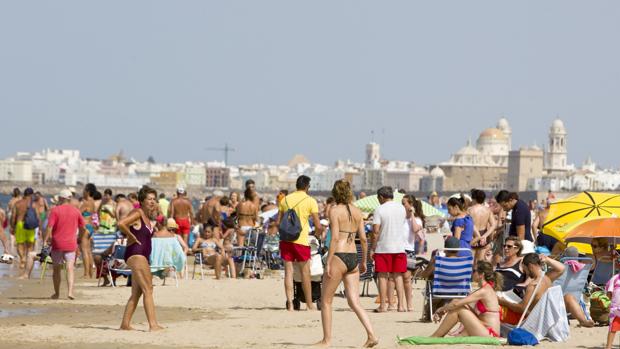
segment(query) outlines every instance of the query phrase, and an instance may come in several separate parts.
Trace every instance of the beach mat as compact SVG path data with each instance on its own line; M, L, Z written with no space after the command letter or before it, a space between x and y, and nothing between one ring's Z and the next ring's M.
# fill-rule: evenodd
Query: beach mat
M397 338L398 344L421 345L437 345L464 344L487 345L501 345L501 341L497 338L489 337L479 337L475 336L461 337L443 337L439 338L435 337L411 336L412 337L401 338L399 337Z

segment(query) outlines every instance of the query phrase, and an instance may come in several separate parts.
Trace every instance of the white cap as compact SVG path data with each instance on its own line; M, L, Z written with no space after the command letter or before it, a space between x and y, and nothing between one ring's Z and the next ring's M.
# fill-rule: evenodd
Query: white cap
M213 195L217 197L224 196L224 195L223 191L219 190L215 190L213 193Z
M180 186L178 187L177 188L177 193L180 194L185 194L185 188L181 186Z
M329 221L326 219L321 219L320 222L321 225L325 226L329 226Z
M69 199L71 199L73 195L72 192L68 189L63 189L59 192L58 197L58 198Z
M522 247L521 256L525 256L526 254L535 253L536 253L534 243L528 240L523 240L521 241Z

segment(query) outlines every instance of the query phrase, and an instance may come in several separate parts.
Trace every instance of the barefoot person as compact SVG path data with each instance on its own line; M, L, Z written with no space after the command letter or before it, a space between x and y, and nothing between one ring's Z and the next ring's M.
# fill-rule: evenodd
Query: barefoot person
M378 274L379 283L380 306L374 312L387 312L387 304L392 295L388 295L388 278L394 279L398 300L398 311L402 312L406 311L406 303L403 280L403 276L407 269L407 258L405 252L405 245L406 241L402 231L406 223L406 212L404 206L399 202L393 202L394 193L392 187L381 187L377 192L378 199L381 205L375 209L373 217L373 239L370 255L374 260L375 266L375 270Z
M181 235L186 245L190 244L189 243L189 234L191 230L192 220L194 216L191 202L187 199L187 195L185 189L180 186L177 190L177 196L170 204L169 210L171 211L169 216L175 220L178 226L177 234Z
M86 229L86 233L80 235L79 238L83 261L84 267L84 278L91 278L94 276L92 251L91 246L91 238L96 229L93 219L97 209L94 198L97 189L95 185L91 183L85 185L83 192L83 198L80 210L84 219Z
M6 235L5 230L8 226L8 220L5 212L0 206L0 241L3 246L3 253L0 259L0 263L12 263L14 258L10 253L10 245Z
M64 262L67 271L68 299L74 299L73 289L74 283L74 270L77 248L76 231L80 230L80 236L85 235L85 222L79 210L70 204L72 193L66 189L60 192L58 196L58 204L50 211L47 228L43 242L46 246L51 238L51 255L53 262L53 277L54 293L51 298L54 299L59 299L62 268Z
M471 193L473 204L467 210L468 215L472 217L475 229L479 232L479 236L473 239L470 243L475 250L475 260L481 260L485 254L491 247L489 243L492 239L492 235L495 231L497 227L497 223L494 214L489 208L484 205L486 199L486 195L484 191L476 189L472 189Z
M23 198L14 204L11 225L15 234L15 240L20 261L19 266L21 270L25 269L26 263L26 259L29 253L33 249L35 240L35 230L40 224L35 212L37 222L36 226L29 227L25 222L27 213L35 209L32 207L34 190L31 188L26 188L24 192Z
M125 309L120 329L125 330L132 330L130 323L140 297L143 297L143 303L150 331L155 331L163 328L157 323L153 295L152 277L150 269L149 260L151 252L151 239L153 230L150 224L151 218L157 211L157 194L155 190L147 186L143 186L138 193L138 200L140 204L140 208L135 209L126 217L117 224L122 233L127 237L128 243L124 258L132 273L132 292Z
M332 301L337 288L342 281L344 285L348 303L366 330L367 340L363 347L374 347L378 342L368 316L360 304L359 293L359 275L366 272L367 241L361 211L351 204L353 195L350 184L345 180L337 180L334 185L332 192L336 205L330 211L331 239L325 273L323 279L323 284L321 300L321 314L323 329L323 339L317 345L330 347L332 336ZM358 261L355 241L356 235L359 239L362 249L362 260Z
M439 327L432 335L432 337L444 337L459 322L464 326L459 335L466 336L500 337L500 307L498 302L498 298L495 292L501 288L502 278L499 274L494 272L491 264L487 262L481 261L477 264L473 277L479 284L479 289L465 298L452 300L450 303L437 309L434 319L437 323L440 319L445 316Z
M237 205L237 209L238 225L239 227L237 233L237 244L240 246L244 246L245 238L247 234L256 224L257 217L258 213L258 207L255 205L254 200L256 196L256 192L250 189L246 189L244 193L244 201Z

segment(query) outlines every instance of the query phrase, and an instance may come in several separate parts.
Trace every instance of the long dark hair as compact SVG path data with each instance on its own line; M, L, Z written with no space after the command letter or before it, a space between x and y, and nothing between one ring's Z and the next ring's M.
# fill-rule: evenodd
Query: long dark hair
M499 273L494 271L493 267L490 262L482 261L478 261L476 267L476 272L482 275L486 281L493 282L493 287L496 291L500 291L503 287L503 276Z

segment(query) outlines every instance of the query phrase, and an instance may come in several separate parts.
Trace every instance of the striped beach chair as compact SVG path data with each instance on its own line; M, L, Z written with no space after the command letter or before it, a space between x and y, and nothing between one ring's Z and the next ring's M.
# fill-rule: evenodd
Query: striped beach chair
M435 257L434 275L433 280L429 280L428 292L430 311L431 317L433 313L433 299L446 299L465 298L471 291L471 279L473 267L473 255L454 257L448 257L442 256L438 253ZM469 251L471 250L461 248L451 249L440 249L440 251Z

